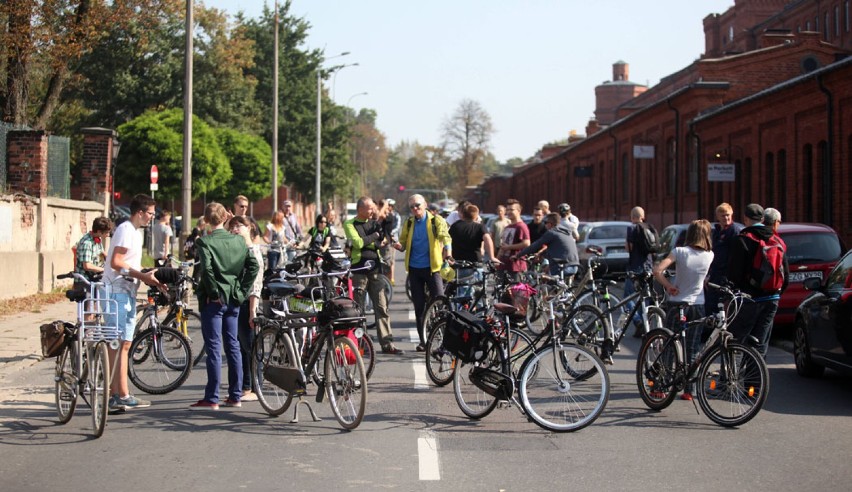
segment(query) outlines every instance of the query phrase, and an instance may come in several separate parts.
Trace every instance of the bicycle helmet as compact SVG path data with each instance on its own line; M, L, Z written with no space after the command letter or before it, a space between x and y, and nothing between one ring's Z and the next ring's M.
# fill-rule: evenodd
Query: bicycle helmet
M570 212L571 208L569 204L565 203L562 203L558 205L558 212L561 214L565 214Z

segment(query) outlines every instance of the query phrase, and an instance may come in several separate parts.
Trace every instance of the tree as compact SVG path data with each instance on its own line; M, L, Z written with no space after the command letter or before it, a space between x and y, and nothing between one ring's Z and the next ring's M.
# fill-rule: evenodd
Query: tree
M482 177L481 167L488 150L491 137L494 131L490 116L478 102L470 99L465 99L459 105L452 116L445 121L442 127L443 144L448 153L452 157L458 179L455 192L462 195L466 186L474 184Z
M228 158L234 177L219 191L215 194L218 198L230 199L239 194L245 195L250 201L256 201L270 194L272 150L270 146L262 137L242 133L235 130L224 128L215 129L217 140L224 154Z
M101 41L113 29L135 22L147 22L171 5L177 4L179 0L129 0L110 2L87 0L7 0L0 3L0 19L5 24L0 31L0 54L2 60L4 90L0 94L4 121L27 125L43 130L61 101L65 87L74 76L81 57Z
M120 126L118 132L123 145L116 164L116 188L132 193L148 192L150 166L156 164L160 173L159 192L163 197L176 198L180 197L182 174L183 110L177 108L159 112L150 111ZM192 171L192 185L193 199L205 194L224 195L223 186L232 178L232 170L228 159L221 149L213 130L201 119L193 116Z
M386 196L386 190L382 187L388 168L388 152L385 146L385 136L375 127L376 111L367 108L361 110L355 118L355 123L353 127L351 140L353 161L359 177L359 194L365 194L369 196Z

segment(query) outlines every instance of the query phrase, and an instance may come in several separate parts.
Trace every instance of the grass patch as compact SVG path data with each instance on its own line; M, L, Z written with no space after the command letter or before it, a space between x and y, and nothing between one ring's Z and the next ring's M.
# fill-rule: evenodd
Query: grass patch
M65 293L65 289L58 289L50 293L40 293L24 297L0 300L0 317L12 315L24 312L31 312L35 313L40 312L42 307L46 304L52 304L67 300Z

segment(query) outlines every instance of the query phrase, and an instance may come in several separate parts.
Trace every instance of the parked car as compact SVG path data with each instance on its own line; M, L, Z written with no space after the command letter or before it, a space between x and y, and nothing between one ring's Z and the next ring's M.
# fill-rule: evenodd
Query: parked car
M669 255L674 248L684 246L686 233L689 226L688 222L683 224L673 224L665 227L659 234L660 251L654 255L656 261L660 261ZM717 223L713 222L710 226L715 227ZM744 227L742 224L736 223L740 228Z
M818 278L821 282L836 264L846 249L836 232L827 225L815 223L782 223L779 227L778 233L787 245L787 257L790 268L790 275L788 288L781 297L775 319L775 324L790 324L794 322L797 308L808 294L803 285L804 280L811 278Z
M624 221L604 221L600 222L581 222L578 230L579 234L577 245L580 261L584 264L592 254L586 249L590 246L599 246L602 250L602 257L606 266L606 270L609 275L618 275L626 272L629 255L626 248L626 242L627 232L632 223Z
M800 375L808 377L817 377L822 375L827 367L852 375L852 251L849 251L829 272L824 282L818 277L806 278L801 285L810 292L796 310L795 315L794 357L797 371Z

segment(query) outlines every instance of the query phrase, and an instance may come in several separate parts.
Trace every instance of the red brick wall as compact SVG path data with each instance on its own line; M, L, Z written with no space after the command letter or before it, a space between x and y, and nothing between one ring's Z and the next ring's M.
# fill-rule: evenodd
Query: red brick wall
M48 147L48 134L43 131L16 130L7 133L7 186L11 192L19 192L38 197L47 197L47 169Z

